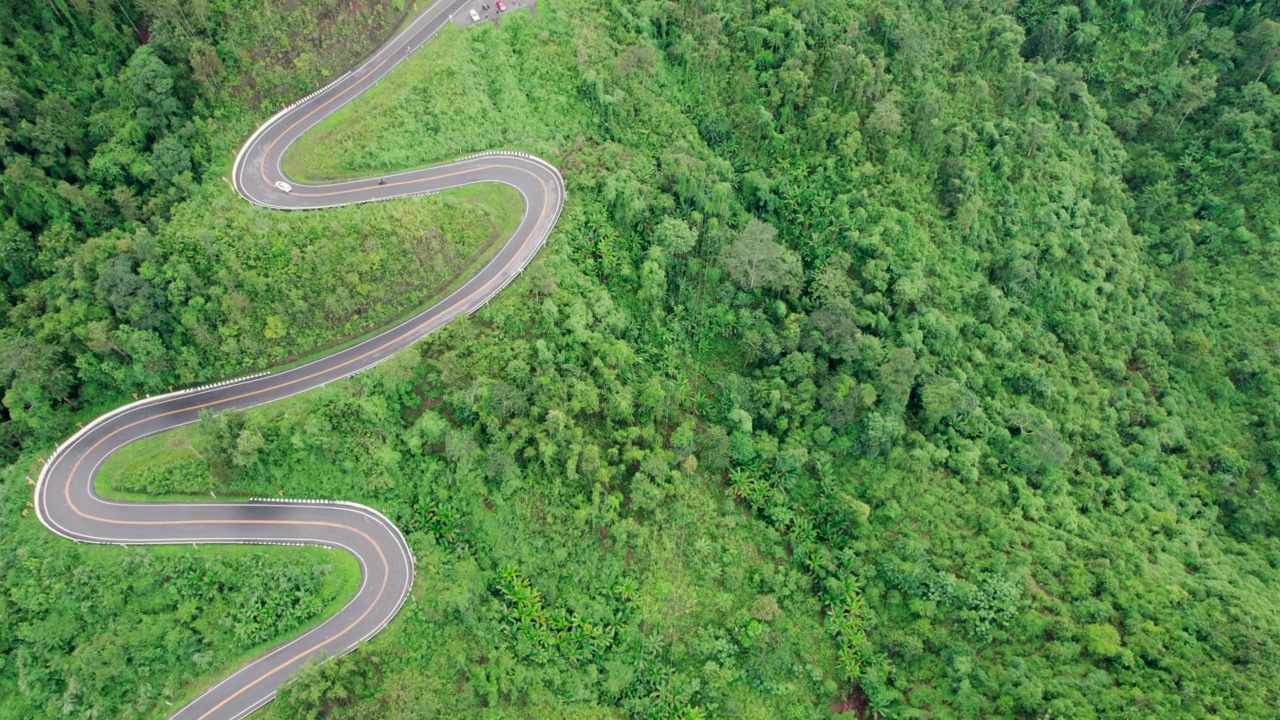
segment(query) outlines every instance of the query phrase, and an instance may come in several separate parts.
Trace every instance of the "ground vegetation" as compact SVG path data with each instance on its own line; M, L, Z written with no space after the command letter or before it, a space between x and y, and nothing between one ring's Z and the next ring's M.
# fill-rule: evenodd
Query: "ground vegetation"
M498 146L537 152L563 168L570 196L559 228L538 262L496 302L371 372L282 406L208 419L178 436L147 441L114 477L130 493L276 492L357 499L381 508L408 534L420 564L414 598L390 628L356 655L308 670L267 712L276 717L788 717L1268 717L1280 697L1277 504L1275 245L1280 240L1279 35L1275 3L1025 2L997 8L966 2L557 2L504 16L500 27L450 28L404 64L396 81L289 158L297 174L329 178L383 172Z

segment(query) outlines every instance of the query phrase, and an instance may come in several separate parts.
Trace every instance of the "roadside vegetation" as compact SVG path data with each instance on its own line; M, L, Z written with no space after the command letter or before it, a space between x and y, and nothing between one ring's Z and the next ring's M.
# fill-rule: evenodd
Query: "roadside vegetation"
M474 49L469 38L474 29L461 29L449 23L423 48L411 55L398 69L362 94L357 104L349 104L328 117L290 147L282 162L286 174L299 180L317 182L363 177L381 172L409 169L475 152L510 148L528 150L528 145L507 142L509 119L528 114L530 109L518 89L520 78L517 73L486 73L456 62L456 54L471 55ZM487 85L492 80L512 91L489 94ZM537 117L528 120L540 124Z
M353 595L360 579L354 558L326 550L269 547L131 548L82 546L55 537L38 523L29 502L40 459L79 422L141 394L244 373L333 345L393 320L436 294L510 232L520 212L514 192L489 185L396 203L313 213L277 213L249 207L223 182L236 148L266 114L340 72L379 42L403 14L397 3L301 3L289 9L240 3L112 2L14 5L0 13L0 456L0 718L160 718L257 651L311 626Z
M287 160L301 176L333 177L383 172L504 145L544 155L564 170L569 200L559 229L537 263L495 302L372 371L274 408L214 417L121 457L115 484L143 493L230 491L348 498L380 507L411 539L421 578L400 617L357 654L307 670L264 713L277 718L581 717L585 718L1060 717L1266 718L1280 699L1277 508L1280 473L1274 248L1280 240L1280 28L1274 3L1021 2L1000 10L966 2L601 3L559 0L505 16L500 28L447 29L338 123L323 127ZM47 439L14 408L28 386L12 379L5 399L12 436L37 448L73 416L57 398L46 402ZM20 526L21 470L9 469L5 522ZM0 651L45 658L6 629ZM70 374L93 349L53 356Z
M2 646L6 663L0 675L0 718L7 720L72 717L163 718L251 656L331 615L356 593L360 577L355 559L342 552L318 548L251 546L218 546L146 548L72 544L54 536L37 524L6 519L7 531L3 540ZM5 492L6 505L21 505L13 493Z

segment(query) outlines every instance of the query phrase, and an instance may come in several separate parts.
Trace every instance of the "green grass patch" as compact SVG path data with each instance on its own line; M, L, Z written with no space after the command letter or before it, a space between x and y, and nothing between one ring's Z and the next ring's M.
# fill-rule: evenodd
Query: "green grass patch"
M209 482L212 490L212 479L208 472L208 465L201 450L205 440L189 426L158 435L146 437L122 447L104 461L94 479L96 492L103 497L114 500L156 501L160 499L183 500L194 500L195 491L185 494L147 492L146 488L163 479L169 479L178 474L202 474Z
M214 477L210 460L213 452L210 437L195 423L137 440L112 453L100 466L94 480L95 491L105 499L138 502L241 502L251 497L281 495L266 485L254 484L253 477L240 477L232 484ZM308 392L248 410L255 422L269 422L280 419L295 420L306 417L315 401L315 392Z
M285 174L304 182L333 181L421 167L469 153L497 149L516 148L537 152L555 148L547 142L556 136L527 92L520 65L502 40L502 33L520 33L528 24L528 13L505 15L500 30L487 23L464 29L448 23L426 46L416 52L356 100L329 116L291 146L283 159Z
M474 207L491 220L488 241L474 250L448 283L437 285L426 299L417 305L363 333L317 349L302 356L271 367L271 371L281 371L312 361L359 343L423 311L443 299L467 281L489 262L515 230L522 216L523 202L515 190L499 183L483 183L450 190L443 194Z
M343 207L308 213L288 213L252 207L224 191L207 192L208 205L185 205L159 240L187 259L186 264L225 278L225 286L210 287L188 303L185 333L200 339L193 354L174 366L176 385L195 385L313 358L358 340L435 301L513 233L523 210L519 194L504 185L489 183L388 202ZM116 386L136 391L162 392L163 387L146 386L155 381L110 364L104 368L120 376ZM177 265L162 272L178 280L186 270Z

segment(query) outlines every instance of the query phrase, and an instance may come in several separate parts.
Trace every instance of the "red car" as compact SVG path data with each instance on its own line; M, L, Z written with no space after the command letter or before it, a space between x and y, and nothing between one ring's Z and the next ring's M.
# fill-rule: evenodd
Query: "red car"
M501 0L495 0L495 4L496 8L499 13L504 12L507 10L505 3Z

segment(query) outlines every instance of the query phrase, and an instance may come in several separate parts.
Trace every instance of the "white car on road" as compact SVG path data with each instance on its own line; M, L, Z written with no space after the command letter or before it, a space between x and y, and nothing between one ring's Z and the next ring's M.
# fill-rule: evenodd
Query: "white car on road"
M292 186L288 183L284 181L277 181L274 186L285 193L290 193L292 190Z
M471 19L475 22L479 22L481 18L478 12L473 8L469 12Z

